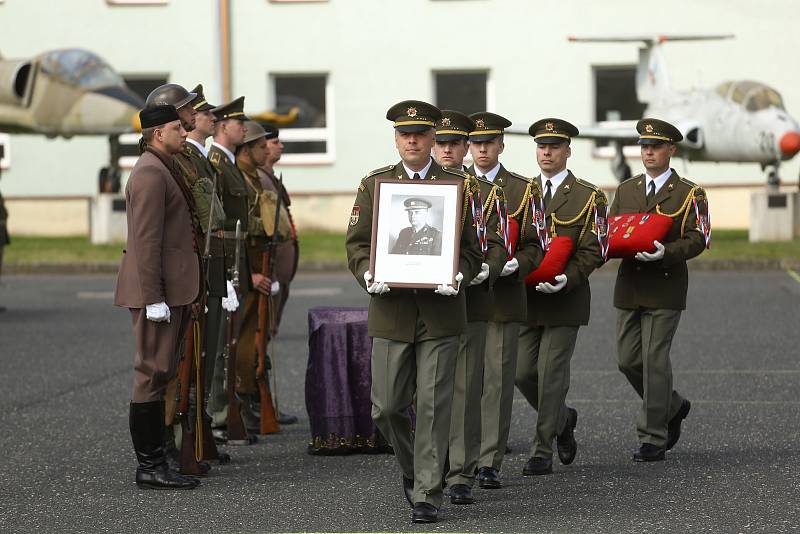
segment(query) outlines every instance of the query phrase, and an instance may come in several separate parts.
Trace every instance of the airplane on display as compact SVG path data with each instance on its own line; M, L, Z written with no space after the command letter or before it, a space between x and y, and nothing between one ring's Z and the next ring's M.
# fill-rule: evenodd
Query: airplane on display
M669 41L697 41L732 38L732 35L695 35L677 36L664 35L658 36L602 37L569 37L570 42L603 43L622 43L641 42L636 77L636 91L639 102L647 105L643 116L663 119L676 126L685 138L678 144L679 156L689 161L716 162L758 163L766 173L768 185L777 185L780 180L778 174L780 163L794 157L800 150L800 124L786 111L780 92L762 83L748 80L727 81L711 89L674 90L670 84L662 45ZM623 146L635 144L639 137L633 124L609 126L595 125L580 127L580 138L610 142L616 147L616 154L612 162L612 172L621 181L631 176L631 171L623 155Z

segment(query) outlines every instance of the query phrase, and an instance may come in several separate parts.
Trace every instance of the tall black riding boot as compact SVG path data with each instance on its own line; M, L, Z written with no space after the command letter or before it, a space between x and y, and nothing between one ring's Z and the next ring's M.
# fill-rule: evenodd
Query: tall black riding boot
M151 489L193 489L199 485L199 481L184 476L169 469L167 464L162 440L164 429L164 415L163 400L141 403L130 403L129 420L131 436L139 465L136 471L136 483L140 488Z

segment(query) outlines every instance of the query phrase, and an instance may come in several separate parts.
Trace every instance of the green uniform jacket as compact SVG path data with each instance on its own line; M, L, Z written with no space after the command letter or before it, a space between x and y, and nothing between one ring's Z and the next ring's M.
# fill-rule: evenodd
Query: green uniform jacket
M199 233L200 242L198 244L201 254L205 254L205 243L208 230L210 209L214 209L211 219L211 229L213 233L223 228L225 215L222 203L214 189L213 179L216 172L199 150L190 143L186 142L183 146L182 151L174 156L193 196L201 229ZM223 240L218 237L212 236L209 249L209 257L205 272L209 296L218 297L227 296Z
M534 287L527 287L528 312L527 323L531 326L572 326L588 324L590 315L591 293L588 278L593 271L604 263L594 225L594 204L605 207L607 202L604 193L591 183L578 179L570 172L554 194L545 211L546 225L552 236L569 236L573 242L573 252L564 270L567 277L567 286L555 294L546 294L535 291ZM540 175L535 179L541 191L542 184Z
M493 286L499 274L506 262L506 256L504 239L495 231L498 225L498 215L493 201L493 205L488 207L484 205L484 219L487 229L487 238L488 244L484 262L488 264L490 269L489 277L479 285L467 287L466 294L467 316L468 322L481 321L488 321L492 319L494 312ZM486 180L476 178L479 184L481 196L484 204L489 201L493 191L495 195L505 202L502 189Z
M643 174L632 177L618 186L609 214L609 219L615 215L638 213L661 213L673 217L673 224L662 244L666 247L663 260L643 262L633 259L623 259L619 267L614 294L614 306L621 309L658 308L680 310L685 309L688 280L687 260L699 255L705 248L705 239L699 230L692 200L705 201L705 191L682 177L673 169L672 174L657 193L652 204L647 205L645 189L646 178Z
M410 343L414 341L417 319L422 320L431 336L436 337L460 335L466 326L466 286L480 270L483 255L479 245L471 216L467 216L461 229L459 269L463 276L461 289L456 297L448 297L436 294L433 289L413 289L395 288L383 295L372 295L370 300L368 324L368 332L370 336ZM375 178L409 179L402 164L398 163L372 172L364 178L359 186L346 237L346 245L349 267L359 284L366 289L363 274L369 270ZM439 177L468 179L468 175L458 170L448 169L444 170L434 160L425 179L435 179Z
M246 241L251 272L263 274L263 254L266 250L268 245L268 237L263 226L258 196L264 190L257 172L257 168L246 165L241 161L237 159L237 165L243 174L247 187L248 203L250 207L248 215L248 237Z
M218 193L222 200L226 216L224 226L225 230L229 232L235 231L236 221L240 219L242 232L246 234L248 222L248 203L247 188L242 173L223 151L213 144L209 150L208 159L218 173L217 183ZM252 290L252 284L247 252L246 241L242 241L239 262L239 269L240 291L243 293ZM230 271L234 264L235 239L225 238L225 268Z
M519 269L507 277L497 277L493 287L494 299L494 312L491 320L495 322L522 322L526 320L527 308L525 293L524 277L537 266L542 256L541 248L534 232L521 231L515 255L519 263ZM530 180L518 174L510 172L501 165L493 183L501 188L505 197L509 217L516 219L520 229L531 223L530 209L525 209L530 202L530 194L537 194ZM499 233L499 226L496 222L490 232ZM474 173L474 166L469 170ZM500 268L505 264L504 260Z

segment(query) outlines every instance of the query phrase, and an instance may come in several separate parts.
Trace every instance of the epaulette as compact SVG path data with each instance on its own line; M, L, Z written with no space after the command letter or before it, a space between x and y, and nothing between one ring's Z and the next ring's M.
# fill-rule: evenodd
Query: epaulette
M679 181L683 182L684 183L690 187L693 188L701 187L691 181L683 177L679 177Z
M637 180L642 180L640 179L644 178L644 174L639 174L631 177L621 182L618 187L627 186L625 185L633 184L637 182Z
M605 192L598 188L596 191L595 201L595 205L600 206L608 205L608 201Z
M191 150L189 143L184 143L181 149L182 152L185 156L190 157L192 153Z
M533 180L529 178L519 174L512 171L508 171L510 175L511 175L527 183L529 183L533 181Z
M500 187L488 180L484 177L476 177L476 179L480 182L497 187Z
M472 176L468 173L460 169L448 167L442 167L443 172L455 175L461 178L468 178Z
M576 177L576 183L580 184L581 185L594 191L602 193L601 189L595 185L591 183Z
M535 197L539 198L542 196L542 192L541 187L537 181L535 180L531 180L530 183L531 190L531 194Z
M368 173L365 178L368 178L375 175L385 172L390 171L394 169L396 165L392 164L394 165L390 165L377 169L376 169Z

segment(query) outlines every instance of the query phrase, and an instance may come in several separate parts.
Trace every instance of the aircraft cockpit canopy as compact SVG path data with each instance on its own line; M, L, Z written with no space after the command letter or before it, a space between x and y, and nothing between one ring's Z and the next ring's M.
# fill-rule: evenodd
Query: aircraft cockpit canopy
M720 84L716 89L717 94L742 106L747 110L755 112L773 107L783 110L785 109L782 98L776 90L759 82L745 80L741 81L730 81Z
M44 55L41 59L40 66L42 72L60 80L64 83L87 90L92 90L112 86L124 86L124 80L103 60L91 52L81 49L63 49L53 51Z

